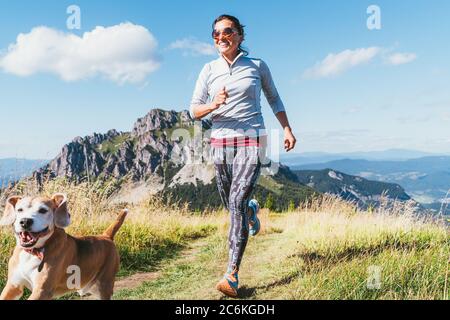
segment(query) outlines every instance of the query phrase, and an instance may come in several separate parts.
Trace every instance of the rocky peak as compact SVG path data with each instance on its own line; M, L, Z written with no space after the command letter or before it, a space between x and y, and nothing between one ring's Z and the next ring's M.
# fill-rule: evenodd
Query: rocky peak
M145 116L137 120L131 132L119 132L115 130L111 130L104 134L95 133L85 137L77 137L63 147L59 155L47 165L34 173L34 177L40 182L47 177L53 178L63 176L73 180L80 181L87 177L93 179L101 177L119 179L126 177L135 182L145 181L150 177L156 175L161 176L170 167L181 169L187 158L186 152L194 147L192 142L179 141L170 139L170 130L177 128L185 128L190 130L195 123L187 110L179 112L153 109ZM210 121L202 121L202 128L210 128Z
M159 109L152 109L147 115L143 117L138 119L135 123L132 131L132 135L136 137L144 135L146 132L184 126L190 126L194 125L194 119L190 115L188 111L186 110L179 112L173 111L167 111Z
M122 134L113 128L106 133L107 134L95 133L92 135L84 137L77 137L73 139L72 143L75 144L80 144L97 145L102 143L107 140L112 139Z

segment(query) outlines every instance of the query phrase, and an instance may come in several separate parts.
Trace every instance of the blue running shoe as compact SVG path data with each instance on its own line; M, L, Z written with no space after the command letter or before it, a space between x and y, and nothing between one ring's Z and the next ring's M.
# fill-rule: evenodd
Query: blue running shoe
M253 200L250 200L248 205L250 209L251 207L252 212L249 218L249 235L254 236L258 234L260 230L260 221L257 215L259 213L260 207L258 201L255 199L251 199Z
M238 272L235 268L232 272L227 272L222 280L216 285L216 289L224 294L229 297L236 298L238 295Z

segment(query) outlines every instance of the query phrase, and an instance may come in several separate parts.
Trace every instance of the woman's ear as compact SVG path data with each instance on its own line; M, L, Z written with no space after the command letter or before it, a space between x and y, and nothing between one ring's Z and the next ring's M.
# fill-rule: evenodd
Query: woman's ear
M15 196L8 198L3 215L3 216L0 220L0 226L6 226L14 224L16 218L15 207L18 201L19 201L23 198L18 196Z
M67 208L67 197L65 194L57 193L52 196L52 199L54 203L56 208L54 212L54 222L56 226L56 227L63 228L67 227L70 223L70 215Z

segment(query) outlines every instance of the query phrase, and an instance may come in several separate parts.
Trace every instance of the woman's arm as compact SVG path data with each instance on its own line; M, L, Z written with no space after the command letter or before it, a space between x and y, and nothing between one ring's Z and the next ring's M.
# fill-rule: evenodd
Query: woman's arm
M275 86L271 73L268 67L263 60L260 67L262 88L269 104L281 125L283 129L284 133L284 147L287 152L293 149L296 143L296 139L292 132L285 109L282 101Z
M221 105L226 103L226 99L228 96L227 92L225 87L217 94L212 102L208 104L204 104L192 105L191 107L192 113L195 119L201 119L220 107Z
M292 132L292 130L289 123L287 115L285 111L281 111L276 114L276 116L283 129L284 133L284 146L286 151L288 152L294 148L296 144L296 139Z

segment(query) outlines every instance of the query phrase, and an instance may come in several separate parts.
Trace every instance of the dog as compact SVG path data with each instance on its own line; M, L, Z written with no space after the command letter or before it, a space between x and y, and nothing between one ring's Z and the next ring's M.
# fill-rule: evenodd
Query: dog
M17 244L9 261L7 283L0 296L0 300L21 299L25 287L32 291L29 300L49 300L70 292L78 291L81 296L89 293L100 299L109 300L112 296L114 287L115 277L119 269L119 254L113 241L115 235L123 223L128 212L124 210L119 214L115 222L110 225L102 235L98 236L74 237L67 234L64 229L70 224L70 215L68 211L66 195L58 193L49 198L39 197L23 197L13 196L7 200L3 216L0 220L0 225L13 227Z

